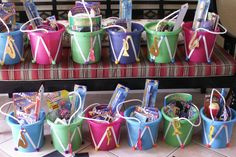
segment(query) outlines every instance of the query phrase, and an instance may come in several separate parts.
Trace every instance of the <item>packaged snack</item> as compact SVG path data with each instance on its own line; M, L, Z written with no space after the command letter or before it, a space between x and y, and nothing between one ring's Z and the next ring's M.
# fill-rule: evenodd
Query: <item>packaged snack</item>
M14 3L4 2L6 3L1 3L0 6L0 18L6 23L9 28L9 29L13 30L16 26L16 21L15 16L16 12ZM5 32L6 30L6 29L2 22L0 22L0 32Z
M13 93L14 111L16 119L17 118L21 121L27 124L32 124L38 121L41 104L43 101L43 96L44 88L45 87L41 86L39 92L31 92Z
M199 0L198 3L197 8L196 10L194 19L192 29L195 30L198 28L200 28L202 22L206 21L209 8L210 4L210 0Z
M40 17L38 12L37 7L32 0L23 0L24 9L25 9L27 16L29 20L33 19L37 17ZM41 25L42 25L42 21L40 19L36 19L32 21L31 22L32 26L34 29Z
M91 16L93 17L101 14L100 9L100 2L85 2L85 5ZM75 2L75 6L70 10L69 15L72 16L76 15L77 14L87 14L85 9L82 3L83 2L77 1Z
M60 107L59 105L60 101L68 101L68 96L69 92L66 90L62 90L60 91L49 93L46 97L46 102L50 111L54 110L58 110Z
M124 101L125 101L126 98L128 94L129 88L126 87L120 84L118 84L114 92L108 105L108 109L109 107L112 111L112 114L115 113L117 105Z
M156 100L158 89L158 85L159 85L158 81L154 80L151 80L147 79L145 85L143 100L143 105L141 106L146 107L155 107Z

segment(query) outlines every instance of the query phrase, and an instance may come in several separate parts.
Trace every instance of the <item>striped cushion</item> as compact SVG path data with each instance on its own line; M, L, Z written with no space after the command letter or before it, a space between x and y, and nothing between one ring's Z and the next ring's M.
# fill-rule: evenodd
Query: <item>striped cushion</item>
M26 61L12 66L4 66L0 67L0 80L50 80L54 79L56 80L61 79L65 80L70 79L86 79L90 78L92 79L99 78L97 79L108 78L143 78L166 77L195 77L218 76L233 76L236 72L236 61L220 47L216 45L212 58L212 64L204 63L189 63L185 61L185 55L183 47L179 47L176 57L176 64L158 64L150 63L146 58L146 48L141 49L143 50L140 63L129 65L117 65L110 62L109 57L108 48L103 48L102 61L96 64L88 65L81 65L74 63L71 59L70 53L70 49L67 48L63 49L63 58L60 64L56 65L39 65L31 63L31 56L26 57Z

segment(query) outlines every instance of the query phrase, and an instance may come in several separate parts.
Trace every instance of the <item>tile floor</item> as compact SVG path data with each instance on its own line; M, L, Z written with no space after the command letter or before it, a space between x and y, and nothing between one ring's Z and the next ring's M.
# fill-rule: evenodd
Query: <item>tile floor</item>
M151 149L146 151L133 151L128 145L127 140L128 140L125 126L122 126L122 130L120 143L120 147L110 151L95 151L88 136L84 137L84 143L81 147L79 151L80 153L84 152L88 152L90 157L127 157L125 156L134 157L144 156L149 157L196 157L223 157L227 156L230 157L234 157L236 153L236 133L234 133L232 138L230 147L222 149L209 149L201 144L201 127L196 128L194 131L193 139L190 145L187 146L183 149L173 147L166 144L160 139L163 135L162 131L162 123L159 129L157 147ZM11 131L10 127L6 124L5 117L6 116L0 115L0 157L20 157L26 156L37 157L42 156L54 151L53 147L51 144L50 130L49 126L45 123L45 128L46 142L44 146L40 152L32 153L25 154L20 152L14 151L14 144L12 138ZM170 93L177 92L188 92L192 94L194 99L193 101L197 106L201 106L203 99L204 95L199 93L199 90L159 90L157 101L159 109L162 105L164 96ZM96 92L89 92L86 100L85 104L91 104L96 102L103 103L108 103L111 96L112 92L99 92L99 94ZM142 99L142 91L131 91L127 99L136 98ZM7 98L7 95L0 95L0 102L2 104L11 100ZM85 122L84 124L83 135L88 135L88 129ZM6 107L5 111L7 112L12 110L12 107ZM47 106L43 106L44 109L47 110ZM234 127L234 131L236 131L236 127Z

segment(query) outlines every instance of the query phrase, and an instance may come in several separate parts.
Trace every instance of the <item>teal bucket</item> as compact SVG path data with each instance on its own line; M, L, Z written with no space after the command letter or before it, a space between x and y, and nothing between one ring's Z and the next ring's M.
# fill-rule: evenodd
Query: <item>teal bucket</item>
M159 115L159 118L156 120L152 122L139 123L138 121L131 119L126 119L126 121L129 139L128 140L128 145L134 149L138 148L137 145L139 144L138 139L141 132L141 147L139 147L140 150L145 150L153 148L155 145L156 147L156 141L158 136L158 132L159 124L160 123L162 119L162 115L160 111L158 111ZM125 118L130 117L131 112L133 112L134 111L136 106L132 106L125 110L124 115Z
M231 110L232 115L232 119L228 121L214 121L211 119L205 116L204 109L205 108L201 108L200 113L203 120L202 139L203 144L210 148L223 148L228 147L230 143L230 139L232 138L233 128L234 128L234 124L236 121L236 111L232 109ZM214 128L212 136L211 140L209 137L210 131L211 126L215 127Z
M10 115L8 115L6 119L8 124L11 128L13 137L13 140L16 145L15 149L16 151L25 152L35 152L40 150L40 148L42 148L44 144L44 128L45 112L43 111L41 111L39 117L39 121L33 124L30 124L21 126L17 121L10 117L10 116L14 116L14 112L11 112Z
M19 29L21 25L21 24L18 23L15 30L8 33L9 32L0 33L0 64L3 65L10 65L19 63L19 62L24 60L22 56L23 56L23 34Z

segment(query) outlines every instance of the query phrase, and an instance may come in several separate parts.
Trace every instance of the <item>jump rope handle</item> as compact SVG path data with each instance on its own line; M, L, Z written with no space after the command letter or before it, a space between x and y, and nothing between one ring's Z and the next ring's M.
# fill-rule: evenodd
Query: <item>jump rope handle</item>
M120 103L116 106L116 112L118 115L120 117L127 120L134 120L138 122L140 125L141 123L142 122L138 119L134 117L125 117L120 114L119 110L122 105L123 104L131 102L140 102L142 105L143 102L141 100L137 99L133 99L125 101L124 101Z
M218 94L220 94L218 95L222 98L220 99L223 100L223 105L225 109L226 102L224 97L219 91L214 88L213 88L211 92L210 99L210 103L209 108L211 117L214 122L214 117L212 111L212 109L211 109L213 97L215 92Z
M13 101L9 101L11 102L8 102L4 104L0 107L0 112L1 114L11 118L15 120L16 121L21 125L21 122L15 117L7 113L3 112L3 108L6 106L13 104Z
M165 17L159 21L158 21L156 25L155 30L158 31L158 26L161 25L159 24L163 22L170 17L178 13L179 13L180 10L178 10L174 12ZM174 19L179 15L174 16L171 20L170 18L170 21L174 21L172 20Z
M221 27L223 31L221 32L210 31L210 30L203 28L198 28L194 31L196 32L201 31L205 31L212 34L219 35L227 33L227 30L223 25L219 24L218 23L219 27Z
M33 21L37 19L43 19L40 17L36 17L32 19L31 19L25 23L20 27L20 31L24 33L27 33L39 31L46 31L44 32L48 33L48 30L41 28L37 29L39 28L32 30L24 30L24 27L32 21Z
M7 25L3 19L1 17L0 20L6 28L8 33L10 33L10 31Z
M90 105L79 115L77 116L82 119L89 120L102 123L110 123L108 121L96 119L90 118L83 116L86 112L87 113L88 110L93 107L97 106L101 106L101 104L97 103L95 103Z

